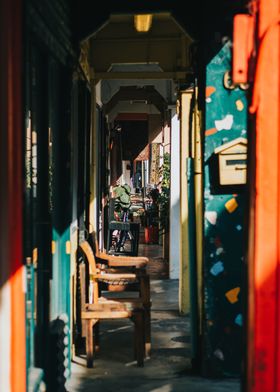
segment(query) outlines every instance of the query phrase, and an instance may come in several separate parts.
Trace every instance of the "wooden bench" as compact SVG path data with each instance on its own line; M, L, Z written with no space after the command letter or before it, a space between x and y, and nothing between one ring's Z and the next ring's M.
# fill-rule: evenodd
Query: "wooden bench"
M100 296L100 291L99 286L101 282L108 281L112 281L117 278L111 274L107 274L99 270L96 266L94 256L92 260L88 260L91 268L93 283L93 294L92 303L86 302L88 286L86 283L86 264L80 264L79 273L81 296L81 310L82 334L86 339L87 367L93 367L93 361L94 351L98 349L99 345L99 339L98 328L100 320L111 319L120 319L127 318L133 321L134 325L134 342L135 356L138 366L143 366L145 351L144 347L145 331L145 311L141 302L133 301L126 299L120 301L117 299L107 299ZM80 248L87 258L91 249L87 241L80 243ZM118 274L118 279L136 279L134 274L122 276L125 274Z
M143 305L145 312L145 354L148 358L151 354L151 309L152 303L150 297L150 278L146 271L146 267L149 261L148 257L134 256L113 256L99 250L99 246L94 234L92 238L93 246L87 246L87 257L89 262L94 258L97 262L99 266L109 273L116 274L120 273L125 274L134 274L135 278L129 281L123 281L123 284L117 285L118 284L113 285L108 282L107 287L108 291L130 291L138 293L138 298L127 298L135 303L140 303ZM121 301L125 301L126 299L121 298L120 293L117 300ZM115 283L117 283L117 279L115 279Z

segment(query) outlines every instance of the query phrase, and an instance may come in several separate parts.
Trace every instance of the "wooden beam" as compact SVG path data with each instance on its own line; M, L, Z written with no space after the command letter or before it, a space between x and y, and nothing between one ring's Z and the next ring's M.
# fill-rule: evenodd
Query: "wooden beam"
M97 81L102 80L115 80L132 79L159 80L164 80L168 79L173 80L186 80L187 76L193 74L193 71L190 69L185 71L165 72L105 72L107 71L99 72L95 72L94 77Z

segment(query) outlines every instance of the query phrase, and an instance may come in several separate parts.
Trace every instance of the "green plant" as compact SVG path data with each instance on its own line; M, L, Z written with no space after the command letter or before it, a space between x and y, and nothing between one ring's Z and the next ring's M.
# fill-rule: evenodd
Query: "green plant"
M113 192L115 200L115 211L120 213L127 212L129 209L131 205L130 195L131 189L129 185L128 184L124 184L113 188Z
M162 234L167 232L169 229L169 220L170 198L170 153L165 153L163 157L163 164L161 168L161 174L162 178L161 185L161 191L159 195L158 201L159 207L159 218L161 230Z

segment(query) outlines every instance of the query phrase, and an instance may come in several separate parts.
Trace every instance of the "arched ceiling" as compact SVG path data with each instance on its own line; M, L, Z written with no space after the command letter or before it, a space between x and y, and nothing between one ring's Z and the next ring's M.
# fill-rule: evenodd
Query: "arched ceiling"
M96 81L104 79L163 79L186 80L189 74L192 74L191 51L191 47L193 40L173 17L170 13L157 13L153 15L152 25L150 29L147 33L139 33L134 26L134 14L123 14L111 15L104 25L101 27L86 40L89 44L88 61L92 71L92 76ZM112 69L112 64L157 64L159 71L153 72L117 72Z
M129 101L137 103L144 102L148 105L153 104L157 108L160 113L163 113L167 108L167 103L159 93L155 89L153 86L145 86L141 88L134 86L127 86L125 87L121 87L119 90L104 107L105 114L107 114L121 101Z

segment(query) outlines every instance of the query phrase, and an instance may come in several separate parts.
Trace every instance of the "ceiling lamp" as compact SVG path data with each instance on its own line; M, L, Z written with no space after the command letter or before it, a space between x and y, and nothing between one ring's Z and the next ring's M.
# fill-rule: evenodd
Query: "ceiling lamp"
M135 29L139 32L147 32L150 30L152 23L152 15L150 14L142 14L138 15L134 15L134 23Z

